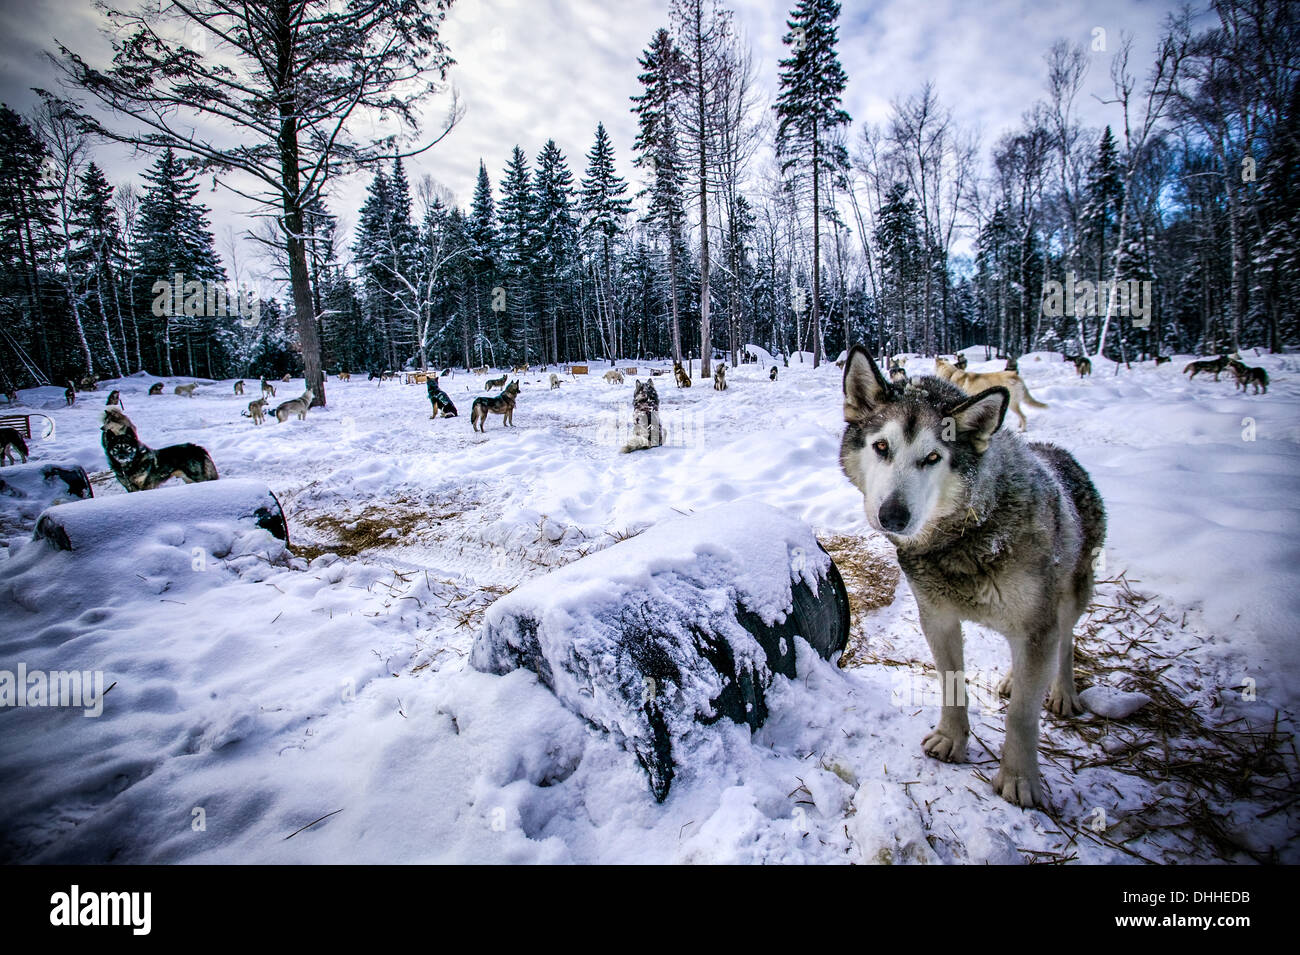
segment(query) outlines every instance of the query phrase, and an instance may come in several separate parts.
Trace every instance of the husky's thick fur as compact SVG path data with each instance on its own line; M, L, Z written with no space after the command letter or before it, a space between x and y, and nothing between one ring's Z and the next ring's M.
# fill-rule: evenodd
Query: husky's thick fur
M471 410L471 421L472 429L485 433L485 422L489 413L503 415L503 426L513 427L513 414L519 389L519 382L515 379L496 397L478 397L474 399Z
M964 371L968 365L968 360L965 354L959 352L956 356L954 363L956 367Z
M682 388L689 388L693 384L690 376L680 362L674 361L673 366L673 371L675 378L677 387Z
M659 401L656 389L651 381L636 382L633 399L633 434L631 440L621 449L625 453L661 446L663 442L663 430L659 415Z
M716 368L713 375L713 384L714 390L720 391L727 389L726 374L726 368L725 364L720 363Z
M994 387L1000 387L1008 392L1010 409L1018 416L1021 431L1026 429L1027 421L1020 407L1021 400L1034 407L1047 408L1047 405L1033 398L1017 372L1004 370L999 372L981 373L963 371L942 358L935 358L935 366L938 377L948 380L966 394L975 395Z
M127 491L151 490L176 475L188 483L217 480L218 472L208 452L198 445L187 443L154 450L141 443L130 419L117 407L108 407L104 413L101 438L110 466L118 480Z
M498 378L485 381L484 390L491 390L504 387L507 381L507 376L504 375Z
M305 420L314 395L313 390L308 387L300 397L288 400L277 406L274 412L278 422L283 423L292 415L297 415L300 420Z
M1227 354L1222 354L1214 359L1206 359L1193 361L1184 368L1184 374L1191 372L1189 380L1193 379L1200 373L1213 373L1215 381L1219 381L1219 375L1229 366L1230 358Z
M243 380L238 380L234 383L233 390L234 395L241 396L245 395L245 386Z
M1229 366L1234 374L1238 388L1243 392L1253 383L1255 389L1254 393L1259 394L1262 386L1263 393L1267 393L1269 379L1265 368L1247 366L1244 362L1234 359L1229 362Z
M624 375L618 369L609 369L603 376L604 380L612 384L623 384L625 381Z
M196 383L190 383L188 384L175 386L174 390L174 394L180 396L182 395L193 398L194 392L197 386Z
M261 378L261 390L263 397L275 397L276 394L275 387L264 378Z
M148 391L148 396L154 396L161 395L164 387L163 382L156 382L155 384L151 385Z
M120 390L114 389L109 394L105 402L106 406L111 405L116 405L124 409L124 405L121 399Z
M23 464L27 463L29 455L29 449L21 433L13 428L0 428L0 465L17 463L15 458L20 456Z
M555 390L559 389L562 383L559 377L556 373L551 373L549 377L550 386L550 390Z
M867 522L893 543L918 605L921 624L946 693L938 726L921 743L926 754L944 761L964 761L969 728L964 692L961 622L968 619L1000 631L1011 645L1012 672L1002 687L1010 690L1006 740L993 787L1004 798L1023 807L1043 803L1037 758L1039 716L1045 695L1051 711L1067 717L1080 711L1073 675L1073 627L1090 600L1094 587L1093 561L1105 537L1104 505L1086 473L1066 451L1048 444L1030 444L1000 429L1011 397L1006 387L992 387L971 397L939 378L917 377L901 387L888 384L867 352L858 345L850 355L843 381L846 425L840 455L842 469L863 495Z
M265 411L268 399L264 397L254 400L249 403L247 411L240 414L246 417L251 417L255 426L263 423L265 416Z
M905 368L905 361L894 359L889 362L889 376L891 383L898 384L905 384L907 378L907 374Z

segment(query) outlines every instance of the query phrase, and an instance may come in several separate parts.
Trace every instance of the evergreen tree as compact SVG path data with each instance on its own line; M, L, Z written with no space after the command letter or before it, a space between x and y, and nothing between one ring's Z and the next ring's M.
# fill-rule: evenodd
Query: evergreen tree
M94 313L98 318L108 364L116 378L123 375L122 363L110 329L110 311L115 311L123 352L126 348L125 332L116 285L117 266L122 258L120 229L113 203L113 189L98 166L92 160L80 178L78 190L71 201L74 220L71 236L73 243L71 262L80 274L85 302L94 302Z
M499 211L501 260L500 269L505 278L504 315L517 335L515 345L527 362L531 356L529 318L532 307L531 281L537 238L533 208L533 196L531 176L526 156L520 147L516 146L508 163L502 183Z
M801 0L792 13L783 42L793 50L793 55L780 61L780 93L774 107L778 117L777 150L786 172L797 164L809 163L812 186L813 245L812 266L812 322L815 367L820 363L822 344L820 317L820 241L821 189L823 172L835 173L847 167L847 155L844 146L831 137L836 129L849 123L850 116L840 105L847 78L836 53L837 25L841 5L833 0Z
M611 246L622 232L624 220L630 211L631 201L625 197L627 183L616 174L612 146L602 122L598 123L595 142L589 154L586 174L581 183L579 206L583 216L584 232L597 238L601 255L601 272L604 284L603 298L606 305L606 355L612 359L620 354L620 339L617 311L612 307L616 300L613 278Z
M548 140L539 154L533 184L533 229L536 237L535 262L541 301L541 317L549 326L548 348L543 350L547 362L557 362L574 347L568 322L572 299L569 293L576 253L577 227L572 208L573 179L564 156L553 139ZM582 334L580 354L585 354L588 342ZM562 340L566 347L561 351Z

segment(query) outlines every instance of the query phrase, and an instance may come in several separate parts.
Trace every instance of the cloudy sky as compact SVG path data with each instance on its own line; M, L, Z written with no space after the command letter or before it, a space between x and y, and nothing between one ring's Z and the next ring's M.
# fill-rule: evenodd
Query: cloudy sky
M446 140L409 163L412 182L427 174L451 190L459 203L467 205L481 157L496 187L512 147L518 144L533 158L547 138L555 138L578 179L598 121L610 131L623 175L636 181L629 154L636 130L628 98L639 91L637 60L655 29L668 24L668 0L456 0L443 34L457 62L450 75L467 110L464 119ZM1134 35L1133 67L1145 71L1163 18L1179 4L1166 0L842 0L839 54L849 78L844 104L854 121L853 138L861 124L884 122L891 102L933 80L940 98L960 123L980 129L985 154L1000 134L1018 125L1022 113L1042 94L1045 50L1059 37L1092 47L1097 27L1104 31L1105 51L1093 53L1087 93L1106 95L1110 60L1124 31ZM37 102L31 87L56 87L57 79L43 55L57 39L95 62L106 47L100 32L103 20L89 0L0 0L0 100L26 114ZM760 89L768 104L775 96L788 0L732 0L738 27L752 49ZM217 235L248 228L247 201L205 188L200 198L211 207ZM96 146L96 156L116 183L133 179L150 161L106 146ZM335 184L329 204L348 228L364 196L365 180L359 177ZM1114 110L1088 95L1079 103L1087 120L1098 125L1115 120ZM433 130L447 103L429 102L427 128Z

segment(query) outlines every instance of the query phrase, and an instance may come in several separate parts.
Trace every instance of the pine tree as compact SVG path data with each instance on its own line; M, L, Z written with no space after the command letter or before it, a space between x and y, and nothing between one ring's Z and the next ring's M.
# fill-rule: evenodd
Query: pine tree
M565 158L552 138L547 141L539 155L533 183L532 223L536 238L535 261L542 301L542 316L549 324L550 337L547 361L561 361L561 340L565 342L565 353L571 348L567 319L571 300L568 287L572 280L577 241L577 226L572 209L573 179ZM581 339L584 352L587 342L584 334Z
M51 189L40 171L49 154L46 147L28 124L7 106L0 105L0 302L5 306L4 325L16 331L29 324L31 338L39 343L40 363L47 368L53 367L40 264L50 251L49 235L53 232L55 213ZM0 365L0 386L15 387L17 375ZM39 384L44 375L37 366L24 367L25 374ZM9 349L0 349L7 361Z
M617 313L612 307L616 300L613 276L611 246L622 232L625 218L630 213L631 201L624 197L627 190L627 183L616 174L612 145L602 123L598 123L595 142L589 154L586 174L581 183L579 206L584 220L584 231L589 235L594 234L599 242L606 309L606 356L614 360L620 353L620 338Z
M505 277L504 294L505 313L512 327L517 323L518 346L526 363L531 358L529 320L533 303L532 288L532 270L537 242L533 208L532 181L527 159L522 149L516 146L508 163L501 186L501 199L498 210L499 214L501 259L500 270Z
M224 282L226 277L215 251L205 207L195 201L198 191L194 173L168 148L142 176L148 184L141 197L139 232L135 254L136 263L135 276L139 291L135 298L137 302L157 303L160 295L152 289L157 282L164 282L171 288L178 273L182 282ZM173 375L172 332L184 314L177 314L174 301L170 297L154 310L161 326L161 336L157 343L163 374Z
M122 257L120 229L113 204L113 189L98 166L92 160L80 178L79 188L72 202L74 221L72 233L73 249L71 260L84 284L86 301L93 299L109 365L115 377L123 377L123 367L110 330L109 312L114 307L124 352L126 348L125 334L116 287L116 268Z
M835 129L850 123L850 116L840 105L847 78L836 53L837 25L841 5L833 0L801 0L786 23L790 30L782 41L793 49L793 55L780 61L780 91L775 108L778 118L777 151L783 162L783 171L787 171L797 163L808 162L812 183L813 238L812 323L814 346L814 368L820 363L822 343L820 316L820 240L821 188L823 172L834 173L847 167L847 156L843 146L831 138Z
M659 29L639 61L642 69L639 79L643 88L642 95L630 97L635 104L631 109L638 115L639 133L634 145L637 165L651 171L650 200L645 218L667 242L670 294L671 352L674 360L680 362L682 358L679 306L679 257L681 253L683 224L685 216L684 199L685 179L672 109L681 88L682 59L667 29Z
M498 302L495 334L511 350L516 335L509 308L492 290L505 287L496 285L502 256L501 240L490 181L484 164L481 160L467 225L469 248L469 259L465 266L472 287L474 324L481 327L484 297L488 299L488 311L492 310L494 300ZM470 363L469 350L471 338L471 317L469 308L462 308L459 321L464 359L467 367Z

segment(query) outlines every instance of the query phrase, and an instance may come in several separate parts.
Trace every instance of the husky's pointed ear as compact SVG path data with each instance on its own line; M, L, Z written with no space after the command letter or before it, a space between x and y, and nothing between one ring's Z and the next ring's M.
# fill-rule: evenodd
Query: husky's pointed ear
M855 422L868 416L889 399L891 392L889 384L866 349L859 345L853 347L846 362L843 381L844 403L844 416L846 421Z
M1010 392L1004 387L992 387L966 400L951 411L958 434L966 434L970 439L976 451L981 454L987 450L991 437L1002 425L1010 399Z

